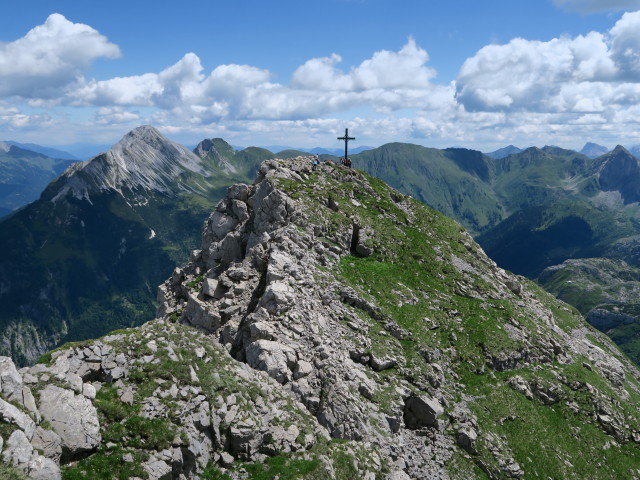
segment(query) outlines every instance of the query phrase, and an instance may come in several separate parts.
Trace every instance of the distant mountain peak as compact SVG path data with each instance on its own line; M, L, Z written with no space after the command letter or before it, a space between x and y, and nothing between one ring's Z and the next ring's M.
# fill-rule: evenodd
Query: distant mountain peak
M618 144L614 149L612 152L615 154L624 153L629 154L627 155L632 155L630 151L628 150L623 146Z
M216 138L212 139L206 139L200 142L193 151L200 159L204 159L208 158L212 160L227 173L237 173L237 168L231 163L230 158L235 154L233 147L221 138Z
M4 151L5 152L9 152L10 148L11 150L11 145L8 144L4 142L0 141L0 150Z
M504 158L512 154L520 153L523 150L511 144L507 146L492 152L484 153L488 156L495 159L499 159Z
M619 191L623 199L625 204L627 204L640 201L640 163L637 158L621 145L617 145L614 150L598 158L596 169L599 174L599 180L602 190L607 191Z
M214 141L210 139L205 139L199 143L196 147L194 151L195 154L202 158L215 151Z
M591 142L587 142L584 146L579 152L591 158L596 158L607 153L609 150L605 147L601 145Z
M187 148L168 139L152 126L141 126L128 133L115 145L110 150L87 161L75 164L68 168L57 184L62 185L53 198L55 202L70 192L75 198L88 199L90 192L112 189L122 193L122 189L137 190L153 190L172 195L177 191L191 189L179 181L179 175L187 170L207 177L201 159Z

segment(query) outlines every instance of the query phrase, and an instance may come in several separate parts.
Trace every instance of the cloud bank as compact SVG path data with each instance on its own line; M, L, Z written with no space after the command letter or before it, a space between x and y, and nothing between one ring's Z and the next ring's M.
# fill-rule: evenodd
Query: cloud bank
M95 59L102 57L114 59L120 56L119 48L89 26L70 22L61 14L51 14L43 25L35 27L22 38L10 43L0 44L0 95L4 97L17 96L48 99L57 97L71 84L80 80Z
M590 32L574 37L564 36L543 42L516 38L505 44L485 46L464 61L455 80L445 84L437 83L437 71L430 63L429 53L411 38L397 51L379 50L357 65L345 66L339 53L309 59L295 69L287 83L275 82L273 72L250 65L224 64L207 71L196 53L189 53L160 72L147 72L132 76L97 79L88 77L92 63L99 58L118 59L121 49L90 26L74 23L56 13L18 40L0 45L0 126L12 132L46 126L49 132L70 130L69 117L75 111L82 111L90 118L74 127L80 131L93 128L108 132L150 122L173 134L225 135L247 142L277 143L285 138L303 144L318 144L344 127L344 118L349 118L349 125L359 130L362 143L399 140L478 146L503 143L559 143L576 137L605 142L640 142L640 11L623 14L607 32ZM638 1L555 0L558 5L586 10L614 4L623 8Z

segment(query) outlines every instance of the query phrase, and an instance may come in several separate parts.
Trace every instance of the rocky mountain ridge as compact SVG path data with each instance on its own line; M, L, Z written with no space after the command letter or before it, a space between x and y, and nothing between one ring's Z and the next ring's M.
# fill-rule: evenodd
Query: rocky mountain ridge
M142 126L131 131L119 142L106 152L85 162L77 163L67 170L59 181L64 186L53 196L53 202L70 195L78 199L89 199L92 191L114 190L120 192L124 189L134 191L139 189L156 191L168 195L174 195L181 190L191 190L192 186L179 181L182 172L191 172L206 177L210 175L203 166L201 158L184 147L167 139L156 129L150 126Z
M638 159L622 146L618 145L614 150L598 158L595 168L599 176L599 181L601 189L606 192L616 191L620 194L625 205L640 201L640 191L637 185L640 180L640 165Z
M229 176L206 160L162 136L155 128L146 126L132 131L110 150L88 161L75 164L48 186L39 199L4 221L0 230L0 300L3 306L0 316L0 352L11 356L19 364L33 363L41 354L61 341L79 340L103 334L115 328L136 325L153 318L155 285L168 275L177 263L183 261L197 244L196 231L203 218L219 199L217 192L219 182L229 182Z
M539 277L539 283L548 291L579 309L589 323L610 336L636 364L640 364L640 307L638 300L640 293L640 269L628 264L623 260L607 258L569 259L561 264L545 269Z
M264 161L254 185L233 185L204 223L201 247L159 287L159 318L139 328L115 332L99 340L67 346L42 358L40 364L17 371L7 358L0 362L2 461L34 478L56 478L60 471L70 478L203 478L240 479L294 475L309 479L358 478L373 480L503 478L640 478L640 374L605 336L588 327L577 313L526 280L499 269L457 224L359 171L328 163L312 172L310 158Z

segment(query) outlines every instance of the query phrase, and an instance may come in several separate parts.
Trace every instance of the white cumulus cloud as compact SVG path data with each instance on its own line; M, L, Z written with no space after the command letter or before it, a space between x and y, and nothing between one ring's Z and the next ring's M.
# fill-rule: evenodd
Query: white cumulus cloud
M71 22L59 14L51 14L45 23L32 29L23 37L10 43L0 44L0 96L20 96L28 98L49 98L59 95L64 88L80 79L95 59L102 57L109 58L116 58L120 56L119 48L90 26Z
M364 106L379 112L391 112L399 109L443 107L454 103L452 85L440 86L431 83L436 71L426 65L429 55L411 37L397 53L385 50L374 53L372 57L345 73L337 67L342 58L335 53L328 57L311 59L295 70L289 84L273 83L271 71L247 65L218 65L207 76L199 58L194 52L187 54L175 64L160 72L98 81L84 81L75 91L69 92L64 102L73 105L94 106L153 107L192 124L241 119L296 119L318 116Z
M618 67L621 74L622 79L636 81L640 81L640 11L630 13L625 13L610 31L611 39L611 57Z
M328 57L310 59L295 71L292 78L292 86L296 88L316 90L334 91L341 90L354 90L359 91L377 89L425 89L436 74L435 70L425 65L429 59L428 53L417 45L413 38L409 38L407 44L398 52L383 50L374 53L373 57L366 60L346 74L336 67L342 60L340 56L335 53Z
M640 79L640 12L624 14L611 30L605 33L593 32L573 38L566 36L543 42L517 38L504 45L486 45L462 65L456 82L457 99L468 111L523 111L559 113L566 112L600 112L613 107L627 106L637 101L638 85Z
M94 119L97 124L104 125L125 124L139 121L141 116L136 113L126 110L121 107L100 107L95 114Z

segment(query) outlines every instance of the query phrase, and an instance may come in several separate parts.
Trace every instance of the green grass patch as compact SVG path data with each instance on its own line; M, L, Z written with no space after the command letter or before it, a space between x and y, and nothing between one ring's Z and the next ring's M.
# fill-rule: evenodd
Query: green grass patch
M244 464L243 466L250 476L251 480L271 480L276 478L280 480L291 480L307 478L312 473L318 470L321 466L320 460L316 458L311 460L293 459L283 456L275 456L267 459L264 463Z
M62 467L62 480L128 480L135 477L142 478L146 478L146 473L141 464L148 459L148 455L133 451L129 452L120 448L110 449L103 448L91 456L80 460L75 465L71 466ZM129 462L124 462L123 457L127 452L133 456L133 461Z

